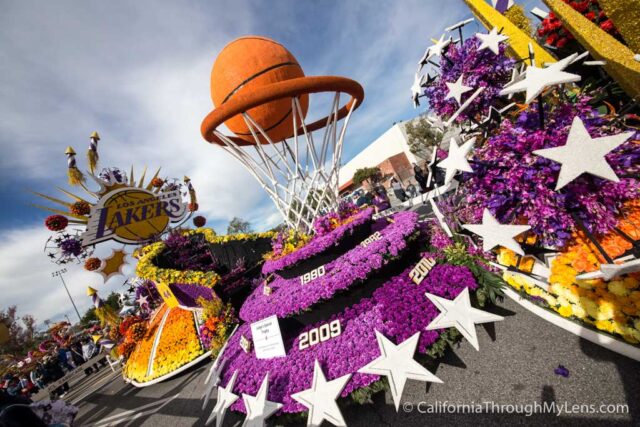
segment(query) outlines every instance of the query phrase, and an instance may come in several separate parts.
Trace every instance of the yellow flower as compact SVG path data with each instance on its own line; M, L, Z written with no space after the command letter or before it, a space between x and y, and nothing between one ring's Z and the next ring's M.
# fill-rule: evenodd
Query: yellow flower
M595 323L596 328L612 333L614 332L614 328L613 323L607 320L597 320Z
M608 290L615 295L620 296L625 296L629 294L629 292L626 286L625 285L624 281L617 280L609 282L608 286Z
M569 317L573 314L571 306L567 305L563 305L557 310L560 315L564 317Z
M614 305L609 302L605 301L603 301L599 306L598 312L596 316L595 315L596 320L603 320L610 319L614 316L615 312L615 308Z
M572 308L573 315L581 319L584 319L587 315L586 310L585 312L584 308L579 305L574 304L571 308Z
M597 318L598 314L598 305L592 300L587 297L581 297L579 302L582 307L586 310L587 314L593 318Z

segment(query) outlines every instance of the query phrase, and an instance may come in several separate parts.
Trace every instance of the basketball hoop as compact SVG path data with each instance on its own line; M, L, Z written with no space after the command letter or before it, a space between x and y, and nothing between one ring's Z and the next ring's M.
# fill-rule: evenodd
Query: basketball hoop
M342 77L324 76L294 78L266 85L255 91L244 91L225 102L206 116L201 127L202 136L208 141L219 145L244 165L266 191L289 226L311 232L313 218L319 213L336 209L338 202L338 175L345 132L352 112L361 104L364 97L364 90L358 82ZM251 109L288 98L291 102L291 116L293 134L280 141L274 141L249 113ZM335 92L328 115L324 118L307 124L300 98L311 93L330 93ZM242 138L224 135L217 127L240 114L253 138ZM313 132L325 128L321 142L315 143ZM350 95L351 99L341 107L340 102L341 92ZM338 130L338 122L343 119L342 127Z

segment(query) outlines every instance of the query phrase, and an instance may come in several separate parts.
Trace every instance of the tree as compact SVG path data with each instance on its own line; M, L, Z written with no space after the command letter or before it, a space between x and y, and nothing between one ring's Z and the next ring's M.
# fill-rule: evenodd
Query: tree
M410 151L415 155L426 160L429 157L432 147L437 147L440 142L440 136L439 131L433 128L425 116L422 116L406 123L405 127L405 131L407 135Z
M354 172L353 179L352 178L354 184L360 186L364 181L369 181L370 184L374 184L378 182L382 178L382 174L380 169L376 166L377 167L367 167L358 169Z
M229 224L227 228L227 234L241 234L249 233L253 232L249 222L242 219L238 217L233 217Z
M21 317L17 317L17 307L13 305L4 310L0 310L0 322L4 323L8 330L9 335L8 340L4 344L0 345L0 353L17 354L25 353L35 345L35 318L28 314Z

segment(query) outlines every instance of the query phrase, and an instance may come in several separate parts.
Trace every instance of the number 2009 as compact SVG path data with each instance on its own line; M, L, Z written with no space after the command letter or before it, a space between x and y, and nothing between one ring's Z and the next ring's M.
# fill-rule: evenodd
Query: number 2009
M299 337L299 349L302 350L340 335L341 333L341 326L340 321L337 319L329 323L303 333Z

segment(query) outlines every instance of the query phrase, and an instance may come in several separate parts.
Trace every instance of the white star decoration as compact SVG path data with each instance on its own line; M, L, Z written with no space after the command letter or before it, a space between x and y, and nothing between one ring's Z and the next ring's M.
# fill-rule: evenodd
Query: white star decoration
M474 88L463 85L463 75L462 73L455 83L446 82L449 91L445 97L445 99L454 98L459 106L461 102L461 96L465 93L472 90Z
M447 158L439 162L436 166L446 170L445 179L445 184L449 184L458 171L473 172L473 170L467 161L466 157L472 148L475 142L475 138L468 139L460 148L456 143L455 138L451 138L450 144Z
M427 120L431 126L432 127L438 130L443 133L444 133L445 130L447 126L445 122L443 122L440 116L433 114L435 115L429 116L427 116Z
M516 225L500 224L493 216L489 210L485 208L483 212L482 224L463 224L463 228L483 237L483 250L486 252L499 245L509 249L517 253L522 256L525 256L522 248L514 238L521 233L530 229L529 225Z
M315 359L313 379L311 388L291 395L291 398L302 404L309 409L309 413L307 421L307 426L320 426L325 419L333 424L337 426L346 426L345 422L338 406L336 400L344 388L351 377L351 374L346 375L335 379L331 381L327 381L318 361Z
M477 351L479 351L479 345L475 325L478 324L504 320L503 317L471 307L468 288L465 288L454 300L450 300L428 293L425 294L430 301L437 307L440 313L425 329L430 330L454 327L468 340Z
M587 280L601 278L607 281L619 276L640 271L640 258L620 264L601 264L599 272L598 271L581 274L575 277L580 280Z
M570 63L561 61L545 68L540 68L533 66L529 66L526 70L524 79L513 84L510 84L501 90L500 95L506 95L519 92L526 91L526 98L525 103L529 104L548 87L564 83L577 82L582 78L578 75L569 73L563 71Z
M424 76L420 76L417 72L414 77L414 79L413 83L411 87L412 97L414 104L414 108L418 106L419 105L418 100L419 96L423 95L423 90L424 92L422 85L424 80Z
M478 48L478 51L483 50L489 48L495 55L499 55L499 44L509 39L509 37L498 33L498 30L495 26L488 34L478 33L477 32L475 36L482 42Z
M136 301L139 305L141 307L144 305L148 305L148 297L146 296L141 295Z
M564 187L583 173L588 173L618 183L619 179L604 157L611 151L615 149L632 136L634 132L629 132L597 138L591 138L581 119L575 116L565 145L561 146L533 151L533 154L561 163L561 167L556 187L556 191Z
M280 403L268 401L267 399L269 376L267 373L260 387L256 396L253 396L243 393L242 397L247 411L247 415L243 423L242 427L263 427L266 419L280 409L283 405Z
M429 56L428 54L429 57L434 56L441 56L445 48L452 42L451 38L444 40L445 35L441 35L441 36L438 41L436 41L434 45L433 45L428 48Z
M440 379L430 372L416 361L413 358L420 336L420 332L418 332L400 344L396 346L376 329L376 336L381 355L377 358L357 371L357 372L377 375L386 376L388 380L393 400L397 411L398 411L401 398L407 379L411 379L429 382L443 383Z
M227 409L240 397L232 392L237 376L237 369L233 374L229 382L226 387L219 387L218 391L216 404L205 424L208 425L216 418L216 427L221 427L227 410Z
M218 367L218 361L217 358L212 366L205 381L206 387L204 396L203 397L203 401L202 410L204 410L208 402L210 397L213 392L217 387L219 383L221 378L221 374L227 361L226 358ZM222 349L219 354L222 354Z

